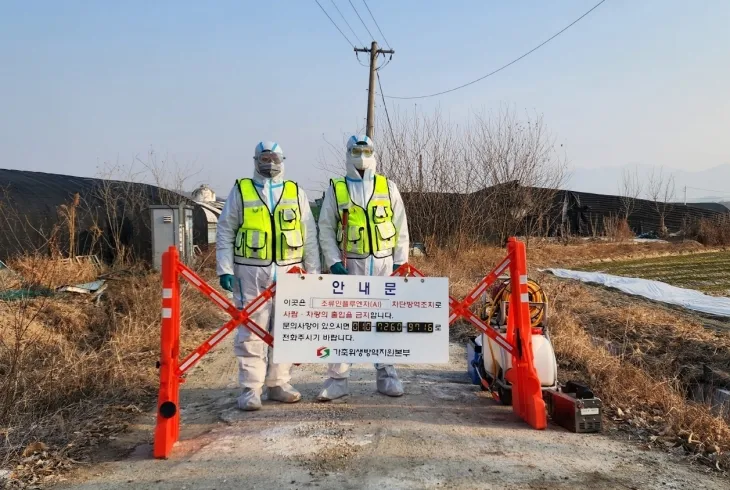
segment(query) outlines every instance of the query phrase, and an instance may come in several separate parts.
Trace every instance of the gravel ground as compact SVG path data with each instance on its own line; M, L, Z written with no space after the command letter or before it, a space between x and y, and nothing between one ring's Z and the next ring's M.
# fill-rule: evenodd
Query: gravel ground
M534 431L512 414L511 408L498 405L467 380L464 348L451 344L451 363L444 365L406 365L398 367L406 389L406 395L395 400L375 393L374 368L367 364L353 366L350 397L327 404L313 402L324 377L324 365L308 365L295 368L293 383L303 392L304 400L294 406L265 402L261 411L246 414L235 409L236 367L229 343L225 343L205 358L189 377L182 390L182 439L169 460L151 460L151 436L154 414L144 414L132 431L98 454L98 462L55 487L66 489L216 489L235 488L258 489L386 489L457 488L510 489L539 488L704 489L728 489L728 481L702 467L691 467L683 459L601 434L574 434L551 424L546 431Z

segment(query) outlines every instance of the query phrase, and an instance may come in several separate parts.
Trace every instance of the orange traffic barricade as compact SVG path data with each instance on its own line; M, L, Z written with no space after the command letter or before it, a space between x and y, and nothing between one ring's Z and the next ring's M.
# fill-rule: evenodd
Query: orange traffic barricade
M240 325L246 327L268 344L273 346L273 337L251 319L251 315L273 298L276 290L275 283L240 310L179 260L179 254L174 246L162 255L162 322L160 359L158 363L160 378L153 454L155 458L167 458L171 454L173 445L179 438L179 390L184 375L209 351ZM461 303L449 296L450 325L462 317L486 334L512 355L513 367L510 373L514 412L535 429L544 429L547 424L547 416L540 383L533 360L525 245L515 238L509 238L507 257L485 277ZM231 318L202 344L180 361L180 278L184 279L224 310ZM508 267L510 272L511 292L507 336L502 337L470 310L471 306L497 279ZM403 264L393 275L425 276L410 264ZM289 273L303 273L301 269L294 267Z
M507 255L461 302L449 296L450 315L448 323L452 324L462 317L487 335L512 356L512 368L510 372L510 381L512 385L513 411L535 429L544 429L547 425L547 413L540 382L534 364L532 345L532 331L529 310L529 296L527 286L527 268L525 244L514 238L509 238L507 246ZM470 307L500 276L508 268L510 272L511 297L507 325L507 336L503 337L471 311ZM425 275L409 264L404 264L393 274L423 276Z
M160 376L160 385L157 408L157 420L155 432L153 454L155 458L166 458L171 454L173 444L179 439L179 387L183 380L182 376L189 370L209 351L240 325L245 326L269 345L273 345L273 337L251 319L251 315L273 298L276 288L275 283L264 291L240 311L234 305L179 260L179 252L172 246L162 256L162 322L160 359L158 365ZM221 327L203 343L181 361L179 359L180 329L180 277L187 281L210 299L231 316L230 320ZM290 273L302 273L301 268L291 268Z

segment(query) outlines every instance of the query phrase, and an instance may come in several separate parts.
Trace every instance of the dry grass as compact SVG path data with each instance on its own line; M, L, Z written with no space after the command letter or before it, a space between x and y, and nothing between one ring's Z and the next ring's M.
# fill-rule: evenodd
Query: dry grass
M730 216L726 214L714 219L710 219L704 218L694 222L689 225L686 231L687 236L707 246L726 246L730 245Z
M649 372L620 357L611 354L604 348L595 346L585 328L576 318L566 311L556 308L556 313L553 317L553 342L561 369L576 370L584 376L602 399L615 421L628 423L644 442L651 442L669 448L681 447L694 457L719 468L727 468L730 463L730 428L725 420L712 414L707 406L687 400L677 379L669 376L652 376Z
M554 345L562 367L580 370L617 414L619 408L635 428L642 430L648 440L652 434L661 437L660 443L676 444L679 438L686 449L712 463L721 461L725 469L730 462L730 427L727 420L713 414L708 405L690 400L689 390L694 384L703 382L706 367L717 373L726 373L730 367L730 333L706 330L694 317L617 294L547 277L539 279L550 295L554 314L551 321Z
M84 460L109 436L125 430L127 424L153 401L157 386L156 363L159 345L159 275L138 270L110 280L110 288L99 306L73 294L0 303L0 435L4 436L0 452L2 466L17 465L15 475L27 484L61 472ZM640 436L659 445L679 445L706 462L728 465L730 433L726 422L713 416L706 406L686 400L683 382L696 376L704 363L718 370L728 369L729 337L706 331L697 321L678 322L676 312L611 293L602 294L584 285L560 282L552 278L539 277L552 301L552 332L561 372L577 372L594 386L607 405L608 413L630 425ZM527 255L532 269L550 266L573 266L580 263L695 252L702 248L695 244L645 244L582 242L565 245L532 241ZM456 256L445 250L435 250L430 256L414 261L429 275L449 276L453 295L463 297L506 253L501 247L469 247ZM185 290L182 349L189 350L221 323L214 307L195 291ZM92 280L98 272L69 266L60 273L45 260L27 257L11 265L38 288ZM463 324L452 329L455 337L473 334L473 328ZM214 276L207 263L205 277Z
M4 284L9 288L14 286L55 288L64 285L85 283L94 280L103 270L89 261L76 262L68 259L64 260L55 260L42 256L25 255L14 259L8 262L7 266L17 274L15 284ZM22 285L20 280L17 276L22 277Z
M158 382L155 364L159 353L160 291L159 275L138 270L109 281L110 286L98 306L84 297L69 294L13 301L0 301L0 433L3 437L0 453L0 466L17 465L14 476L22 483L31 483L67 469L76 460L84 461L104 438L123 430L130 419L152 401ZM200 294L188 288L184 293L182 350L191 349L220 323L216 308ZM62 276L49 268L47 273L30 274L17 264L33 263L28 259L13 263L15 271L22 271L35 286L46 287L93 279L83 265L69 265Z
M624 242L633 238L634 234L631 229L626 218L622 218L617 216L603 217L603 227L605 236L610 240L616 242Z
M570 266L586 262L675 253L693 253L702 248L694 244L652 244L588 243L564 246L546 243L530 245L528 257L531 273L544 287L551 302L551 333L561 373L577 374L589 382L606 404L608 414L648 443L686 452L708 464L726 469L730 466L730 428L728 421L714 415L708 406L688 399L687 388L701 377L705 365L719 372L730 370L730 334L710 331L693 317L653 304L576 283L562 282L539 273L534 269L552 266ZM506 250L495 247L476 247L456 257L438 249L415 264L427 274L450 277L451 294L461 299L504 255ZM473 327L463 324L452 327L452 338L459 340L475 332Z

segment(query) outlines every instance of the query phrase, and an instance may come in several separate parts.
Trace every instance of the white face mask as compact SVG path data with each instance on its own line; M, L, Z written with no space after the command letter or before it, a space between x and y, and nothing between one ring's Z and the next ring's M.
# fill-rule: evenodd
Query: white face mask
M361 156L354 156L349 153L347 155L347 163L355 168L359 170L375 169L376 165L376 161L374 156L365 157Z

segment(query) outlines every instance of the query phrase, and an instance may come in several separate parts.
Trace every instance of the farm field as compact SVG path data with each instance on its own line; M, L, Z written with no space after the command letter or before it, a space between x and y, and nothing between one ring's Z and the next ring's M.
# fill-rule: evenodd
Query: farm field
M580 267L582 270L600 272L622 276L662 281L675 286L699 290L712 295L730 295L730 252L725 250L720 252L699 253L691 254L597 263L590 264Z

